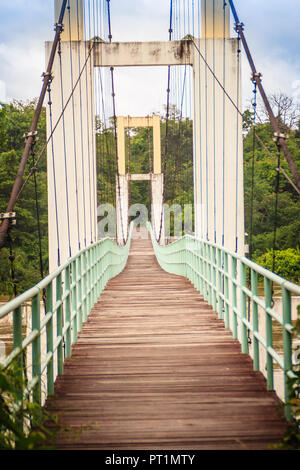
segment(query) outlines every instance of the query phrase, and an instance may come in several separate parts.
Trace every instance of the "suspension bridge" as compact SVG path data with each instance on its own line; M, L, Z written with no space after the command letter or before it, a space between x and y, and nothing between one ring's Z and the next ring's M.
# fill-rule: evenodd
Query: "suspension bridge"
M255 94L259 92L266 107L279 151L289 163L296 190L300 190L299 176L283 134L273 113L247 42L244 28L233 1L205 0L192 2L170 1L169 40L162 42L114 42L110 1L55 0L55 37L45 45L47 70L43 75L42 89L17 176L0 228L0 247L15 217L14 206L43 155L47 151L49 233L49 274L35 286L0 307L0 319L13 316L13 351L1 361L4 369L16 364L23 387L19 405L26 399L39 403L58 416L62 430L54 443L57 449L265 449L281 440L289 424L294 420L291 383L296 377L294 370L294 323L300 287L257 265L246 254L244 208L241 61L243 49L249 62ZM165 198L172 98L177 93L183 111L184 95L172 86L181 80L181 84L190 81L193 142L191 159L193 195L192 214L183 212L188 230L171 240L167 225ZM160 116L118 116L115 70L120 67L165 67L167 71L166 118L162 126ZM132 173L130 163L130 129L145 128L149 138L149 167L146 172ZM131 221L130 186L131 181L149 182L150 217L139 224ZM24 181L24 170L37 137L37 124L45 99L47 112L47 140L28 177ZM97 167L97 136L103 135L103 157L109 168L111 199L102 191L100 201L97 189L98 174L104 170ZM110 203L112 210L105 222L114 228L106 236L99 232L99 218L110 211L106 208L99 214L99 204ZM30 323L23 327L24 306L30 310ZM280 348L273 340L280 329ZM275 289L280 293L279 305L274 302ZM179 20L184 15L184 29Z

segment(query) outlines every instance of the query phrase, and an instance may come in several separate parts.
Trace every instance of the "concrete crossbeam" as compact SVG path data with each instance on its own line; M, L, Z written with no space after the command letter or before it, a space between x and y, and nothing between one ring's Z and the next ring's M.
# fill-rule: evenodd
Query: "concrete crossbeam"
M182 40L180 41L154 42L115 42L111 43L101 42L95 44L94 49L94 63L96 67L118 67L141 66L193 65L193 46L191 41Z

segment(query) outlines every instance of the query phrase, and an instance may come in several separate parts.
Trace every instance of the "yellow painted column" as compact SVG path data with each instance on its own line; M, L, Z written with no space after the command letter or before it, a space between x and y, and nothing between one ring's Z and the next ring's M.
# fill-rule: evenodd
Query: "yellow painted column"
M73 41L84 41L84 25L83 4L83 0L69 0L70 8L70 12L67 7L66 9L63 23L64 25L64 30L61 36L61 41L69 41L70 39ZM57 24L60 14L63 0L55 0L54 6L55 14L55 21Z
M153 156L154 160L153 165L154 174L161 174L161 142L160 121L160 117L158 116L153 116L152 120L153 126Z
M201 7L201 34L202 38L219 38L223 39L225 37L227 40L230 36L230 9L228 5L225 10L225 17L224 14L224 0L202 0ZM225 36L224 33L224 25L225 27Z
M117 133L118 155L118 167L119 175L123 177L126 173L126 167L125 160L126 156L125 151L125 118L121 116L120 116L118 117L117 118Z

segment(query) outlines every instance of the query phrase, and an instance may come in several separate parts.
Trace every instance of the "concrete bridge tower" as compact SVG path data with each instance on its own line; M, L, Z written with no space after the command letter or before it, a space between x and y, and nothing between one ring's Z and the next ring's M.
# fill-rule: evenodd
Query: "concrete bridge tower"
M48 146L49 237L49 257L51 270L57 266L59 246L61 263L81 248L95 241L97 237L96 153L94 115L94 67L165 66L190 65L193 69L194 115L194 165L195 231L198 237L216 243L240 254L244 253L244 228L243 163L241 103L241 68L238 38L230 38L230 6L222 0L201 0L201 37L189 40L131 43L96 42L92 44L84 38L83 9L83 0L70 0L71 9L66 11L60 51L55 60L53 74L55 78L51 85L51 105L47 109L48 136L59 118L74 85L79 78L79 82ZM128 182L122 168L122 155L119 169L120 175L121 198L117 202L127 224L128 218L128 204L121 202L122 197L125 202L128 191ZM159 208L162 203L162 177L159 168L153 193ZM62 0L55 0L55 11L57 16L61 8ZM160 209L156 209L151 219L157 222ZM46 57L50 54L51 43L46 43ZM85 63L84 72L79 74Z

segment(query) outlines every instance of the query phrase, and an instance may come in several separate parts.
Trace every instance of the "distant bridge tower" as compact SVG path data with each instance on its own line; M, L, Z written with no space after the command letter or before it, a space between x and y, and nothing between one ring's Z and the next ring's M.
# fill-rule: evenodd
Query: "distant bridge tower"
M163 207L163 186L164 182L161 170L161 141L160 120L160 116L142 117L123 117L119 116L117 120L118 156L118 172L116 197L117 231L117 239L119 244L123 244L124 240L127 240L128 226L128 216L133 214L128 214L129 204L129 187L130 181L149 181L151 194L151 212L150 217L155 236L163 245L164 239L164 226L163 222L164 218ZM137 128L140 127L153 127L153 172L146 174L134 174L126 173L125 144L125 128Z

